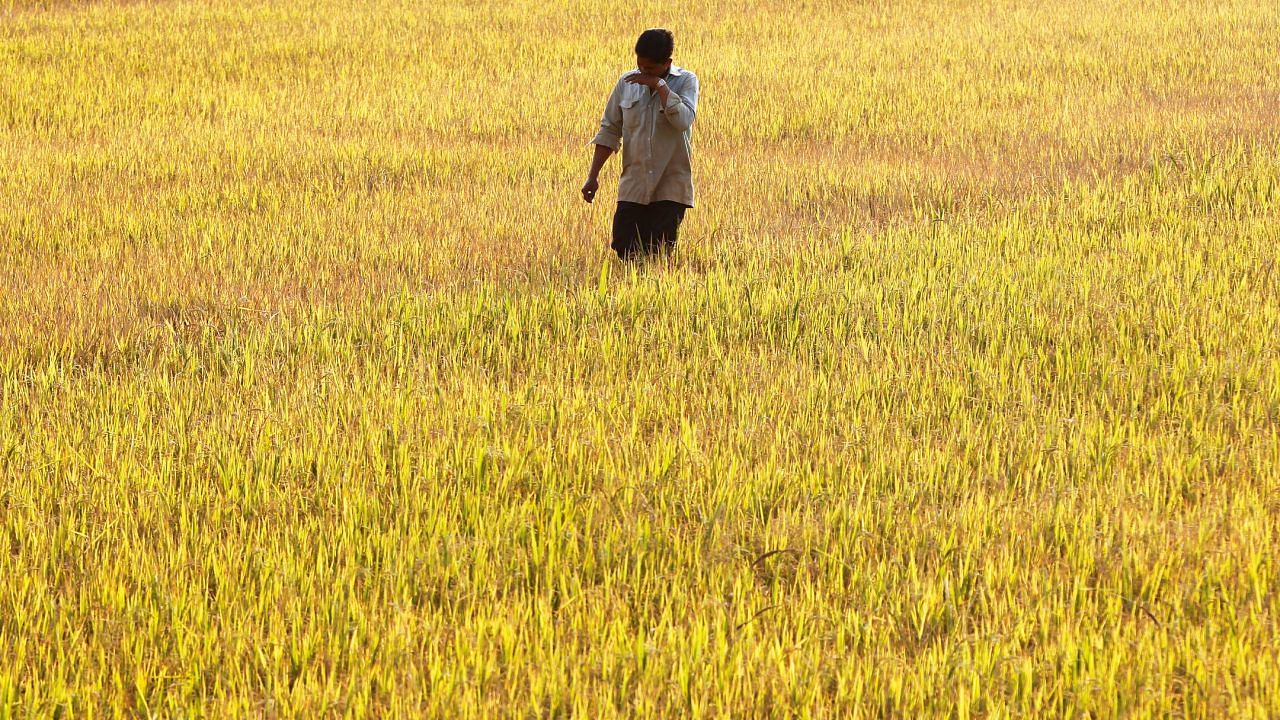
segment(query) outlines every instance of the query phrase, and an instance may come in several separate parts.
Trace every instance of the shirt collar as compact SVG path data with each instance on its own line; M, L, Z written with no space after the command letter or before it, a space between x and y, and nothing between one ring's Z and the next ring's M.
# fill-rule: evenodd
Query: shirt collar
M668 71L671 76L679 77L684 73L683 69L673 64L672 64Z

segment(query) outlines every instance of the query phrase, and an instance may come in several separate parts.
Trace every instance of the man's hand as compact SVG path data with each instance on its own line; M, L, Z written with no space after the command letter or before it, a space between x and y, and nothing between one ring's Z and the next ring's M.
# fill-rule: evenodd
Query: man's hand
M651 88L656 88L658 83L661 78L656 77L637 72L626 77L625 81L629 83L641 85Z
M598 179L593 176L588 178L581 190L582 195L584 200L590 204L593 200L599 186Z

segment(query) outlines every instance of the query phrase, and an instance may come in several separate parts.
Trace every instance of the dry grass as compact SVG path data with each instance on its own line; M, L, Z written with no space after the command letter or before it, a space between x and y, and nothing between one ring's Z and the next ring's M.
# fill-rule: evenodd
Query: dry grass
M0 3L0 549L0 716L350 716L1267 717L1279 715L1277 516L1280 511L1280 132L1280 10L1261 2L1099 3L531 3ZM674 262L626 270L607 251L610 203L577 200L602 102L639 29L659 23L677 31L678 62L697 71L705 89L694 137L699 194Z

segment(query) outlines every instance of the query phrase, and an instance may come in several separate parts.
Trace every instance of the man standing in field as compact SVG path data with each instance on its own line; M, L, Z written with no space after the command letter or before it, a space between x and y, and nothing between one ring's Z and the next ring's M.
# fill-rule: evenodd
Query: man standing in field
M598 173L608 158L622 146L622 173L618 189L618 202L613 221L611 246L623 260L639 259L673 249L686 210L694 205L694 192L692 179L690 138L698 97L698 80L694 72L672 65L673 35L665 28L645 29L635 45L637 68L618 79L608 100L597 135L592 141L595 147L588 178L581 191L585 201L592 202L599 188Z

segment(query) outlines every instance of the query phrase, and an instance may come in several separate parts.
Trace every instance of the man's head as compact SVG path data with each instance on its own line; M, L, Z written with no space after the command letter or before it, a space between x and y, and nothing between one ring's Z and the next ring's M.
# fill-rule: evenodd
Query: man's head
M665 75L670 68L674 47L674 40L670 31L662 28L654 28L643 31L634 47L637 58L637 67L643 74L658 77Z

